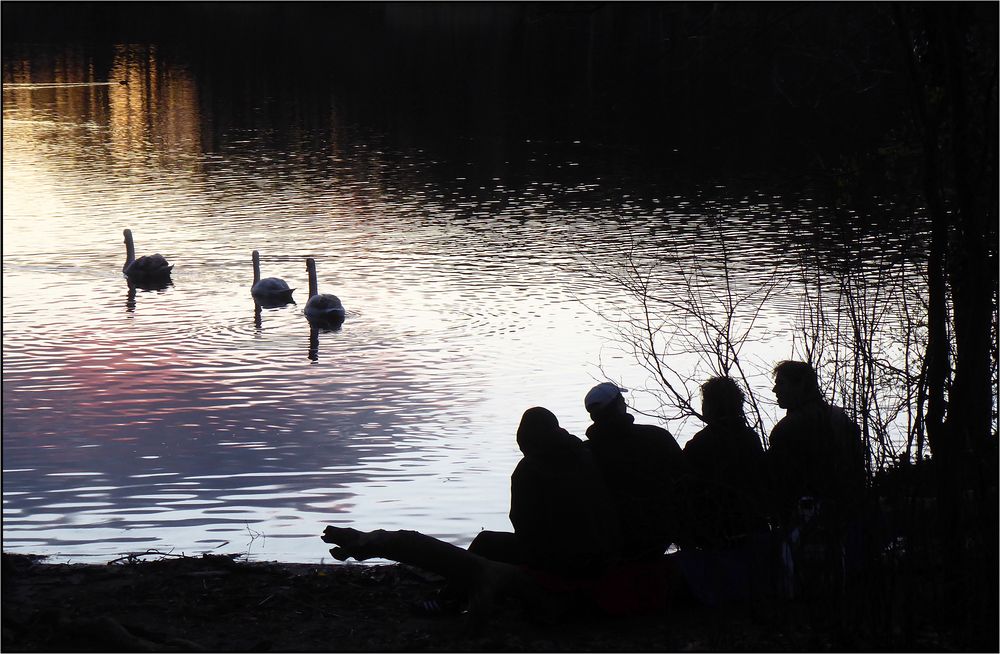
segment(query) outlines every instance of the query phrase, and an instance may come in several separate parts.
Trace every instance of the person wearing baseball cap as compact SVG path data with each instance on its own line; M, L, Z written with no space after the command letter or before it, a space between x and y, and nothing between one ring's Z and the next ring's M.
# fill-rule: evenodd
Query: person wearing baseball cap
M596 420L596 416L602 415L610 409L614 408L616 412L622 412L627 408L624 401L623 393L628 393L627 389L621 388L616 384L609 382L603 382L590 389L586 396L584 401L586 410L591 414L591 418Z
M668 430L652 425L635 424L634 416L628 413L623 394L628 391L611 382L603 382L591 388L584 398L584 405L594 423L586 431L588 444L611 492L620 517L625 557L634 560L649 560L661 556L675 539L677 526L671 503L671 489L674 483L686 470L681 448Z

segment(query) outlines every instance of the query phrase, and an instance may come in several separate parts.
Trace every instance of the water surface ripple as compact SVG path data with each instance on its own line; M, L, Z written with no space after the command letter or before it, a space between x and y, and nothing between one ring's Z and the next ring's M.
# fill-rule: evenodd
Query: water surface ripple
M788 234L823 240L833 225L814 200L706 189L698 192L624 187L578 167L571 153L540 151L530 175L472 180L417 151L384 147L356 126L331 121L322 130L289 124L285 135L251 128L214 130L193 75L122 47L117 50L114 79L132 79L128 86L90 79L85 66L35 78L23 62L5 60L3 102L3 547L79 560L108 560L130 551L236 552L291 561L316 561L326 555L318 536L324 523L418 529L464 545L482 528L507 529L509 475L519 456L513 436L522 410L547 405L578 435L587 427L582 395L604 372L638 388L649 381L634 360L609 346L615 335L607 317L623 298L614 280L594 274L594 262L622 264L629 249L640 259L675 252L690 265L718 267L720 234L739 251L730 268L736 285L753 290L781 264L791 276L799 265ZM172 285L158 290L130 289L122 276L122 228L133 229L138 254L160 252L175 264ZM349 317L338 329L312 329L300 311L307 297L306 256L317 261L320 291L340 295ZM761 321L768 331L753 355L771 361L789 354L794 297L782 297L766 307ZM249 293L252 249L260 250L264 276L281 276L295 288L296 305L257 308ZM683 443L697 428L669 426ZM897 246L883 238L881 252Z

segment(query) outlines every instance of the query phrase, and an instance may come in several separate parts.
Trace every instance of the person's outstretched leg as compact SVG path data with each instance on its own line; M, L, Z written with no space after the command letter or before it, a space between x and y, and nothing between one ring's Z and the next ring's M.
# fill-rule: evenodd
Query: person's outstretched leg
M322 541L337 545L329 551L337 560L383 558L418 567L441 575L451 582L467 588L472 612L480 617L490 613L495 597L508 591L531 605L539 603L544 593L529 575L515 565L490 560L461 548L419 532L406 530L392 531L378 530L364 532L350 528L327 526L322 537Z
M481 557L471 554L466 550L419 532L406 530L392 531L378 530L364 532L351 528L327 526L322 537L323 542L339 545L329 551L335 558L342 561L352 557L360 561L372 558L383 558L422 568L458 582L473 580L481 571L485 560Z

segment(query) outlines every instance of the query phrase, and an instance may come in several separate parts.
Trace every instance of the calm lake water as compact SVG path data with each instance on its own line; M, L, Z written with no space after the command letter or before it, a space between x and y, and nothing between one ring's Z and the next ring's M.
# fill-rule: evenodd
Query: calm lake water
M485 168L477 158L406 145L369 123L350 97L324 96L321 112L302 95L288 96L266 85L220 91L189 66L161 57L148 46L116 46L106 76L83 51L6 53L3 66L3 549L54 555L57 560L104 561L150 548L178 553L247 553L256 558L309 562L330 559L318 537L325 524L417 529L465 546L480 529L508 529L509 476L520 455L513 437L522 411L537 404L552 409L570 431L582 436L588 422L581 400L591 385L609 377L632 389L628 401L644 412L659 406L648 374L621 345L613 321L631 301L614 279L596 268L622 269L630 248L644 258L676 249L675 269L721 270L720 232L730 247L733 284L744 293L760 287L776 269L791 279L799 274L797 248L812 250L836 234L850 233L848 250L829 249L830 259L864 259L866 250L905 252L907 236L887 234L864 224L836 225L819 200L762 186L696 185L603 169L601 148L585 142L522 138ZM744 356L763 370L791 355L798 296L790 290L766 304ZM131 291L121 273L125 227L133 229L138 254L161 252L175 265L172 287ZM349 312L340 330L312 330L300 311L307 297L306 256L317 261L320 291L338 294ZM297 304L257 311L250 295L252 249L260 250L263 276L283 276L295 290ZM669 428L682 444L701 426L646 418ZM679 356L671 365L692 371L696 362ZM756 389L770 401L765 374Z

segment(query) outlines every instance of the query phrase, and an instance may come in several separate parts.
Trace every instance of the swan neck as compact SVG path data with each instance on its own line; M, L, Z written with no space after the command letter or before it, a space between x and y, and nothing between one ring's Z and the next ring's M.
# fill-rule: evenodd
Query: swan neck
M307 265L309 289L309 297L311 298L318 294L317 276L314 262L310 261Z
M254 251L252 256L253 268L253 285L260 281L260 272L259 257L258 253Z
M125 237L126 255L125 268L135 260L135 254L134 245L132 235L130 231L126 231L124 235Z

